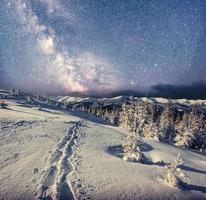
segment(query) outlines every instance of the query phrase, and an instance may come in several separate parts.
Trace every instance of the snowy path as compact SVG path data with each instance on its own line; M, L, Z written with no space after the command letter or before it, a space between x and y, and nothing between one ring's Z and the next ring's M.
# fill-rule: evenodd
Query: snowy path
M42 179L40 185L40 192L39 190L40 195L39 195L38 199L45 199L68 200L72 200L74 199L74 195L71 189L70 182L69 184L66 180L67 176L73 169L72 165L69 159L69 158L72 154L72 146L74 142L74 140L79 131L81 126L82 126L82 122L80 121L72 122L74 125L70 128L68 130L65 136L64 137L57 146L56 150L55 151L52 155L52 157L50 165Z

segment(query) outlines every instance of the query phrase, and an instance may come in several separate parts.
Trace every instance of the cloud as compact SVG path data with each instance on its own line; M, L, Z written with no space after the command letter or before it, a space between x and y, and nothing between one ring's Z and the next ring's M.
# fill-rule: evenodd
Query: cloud
M156 85L152 87L154 97L155 96L160 96L170 98L179 98L198 99L205 99L206 97L206 82L195 82L189 85L180 85L176 86L167 84L168 85L162 84Z

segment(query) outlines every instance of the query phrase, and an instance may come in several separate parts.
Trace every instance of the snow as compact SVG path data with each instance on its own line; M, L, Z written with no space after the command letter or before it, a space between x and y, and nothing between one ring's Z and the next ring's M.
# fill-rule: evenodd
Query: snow
M143 152L147 158L152 162L147 164L127 162L121 158L121 153L120 146L126 133L118 130L120 128L111 128L108 126L93 124L84 129L86 136L80 140L81 144L75 148L75 155L73 158L73 162L75 170L71 178L73 183L73 187L76 192L77 199L83 199L88 196L92 199L176 199L192 199L196 198L201 199L206 199L206 184L205 180L206 176L206 157L202 155L167 144L147 139L143 148ZM174 160L179 152L185 164L181 167L189 179L188 188L181 189L168 186L163 180L165 175L164 167L162 164L162 160L166 163ZM76 186L76 180L80 180L81 186Z
M78 120L78 118L66 114L59 111L51 110L47 109L47 112L43 111L39 111L35 108L25 107L15 102L7 101L9 106L8 109L1 109L0 112L0 181L0 199L36 199L36 194L38 190L40 182L47 169L50 165L50 160L57 145L65 135L67 132L68 128L72 126L69 120ZM47 182L52 182L51 174Z
M97 200L106 199L183 199L206 199L206 155L198 152L188 150L172 145L149 139L144 139L141 150L148 159L148 163L142 164L143 163L128 162L122 159L122 144L128 133L125 129L108 125L96 117L85 114L60 110L48 106L38 110L37 105L27 104L23 101L13 99L4 101L8 104L8 109L0 109L0 199L4 200L11 199L31 200L39 198L48 199L93 199ZM188 178L186 184L182 184L180 188L170 186L163 181L165 174L165 164L174 161L179 152L183 162L180 168Z

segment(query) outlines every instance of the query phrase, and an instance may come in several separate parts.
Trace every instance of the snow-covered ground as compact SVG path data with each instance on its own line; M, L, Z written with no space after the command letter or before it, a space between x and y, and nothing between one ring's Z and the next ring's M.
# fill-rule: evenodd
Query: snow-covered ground
M74 113L47 107L39 110L37 106L23 102L14 100L5 100L9 107L6 109L0 109L0 199L26 200L39 199L100 199L143 199L206 199L206 155L147 139L142 146L142 150L149 160L148 164L133 163L124 161L121 157L122 153L121 145L125 136L127 135L127 131L120 128L107 125L101 120L86 114ZM179 152L184 162L181 166L181 170L187 175L187 184L183 185L179 188L174 188L168 185L163 181L164 173L164 163L174 160Z
M35 199L40 195L41 186L44 186L44 192L46 191L45 187L55 184L57 177L61 173L57 165L61 165L64 159L64 155L61 155L64 150L67 150L67 141L70 139L66 136L69 135L74 124L70 121L77 122L81 119L78 118L63 112L49 109L38 110L35 106L32 107L10 101L5 101L9 104L8 109L0 109L0 199Z
M75 148L75 153L72 160L75 168L71 178L77 199L83 199L87 197L91 199L169 199L206 199L206 156L190 151L185 150L171 145L157 142L153 140L145 140L142 149L144 153L151 162L150 164L144 164L127 162L121 159L121 144L126 133L127 132L118 128L97 124L93 124L87 123L84 129L85 136L80 141L80 145ZM164 167L161 161L167 163L174 160L179 152L184 162L180 169L187 175L187 185L183 185L182 188L173 188L165 183L164 183L163 179L165 175Z

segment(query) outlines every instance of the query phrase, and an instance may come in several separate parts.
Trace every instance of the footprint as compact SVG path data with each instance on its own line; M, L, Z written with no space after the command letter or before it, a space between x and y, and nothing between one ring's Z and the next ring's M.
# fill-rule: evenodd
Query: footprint
M46 172L43 179L42 178L41 185L47 187L48 187L54 184L55 182L55 178L57 171L57 170L56 166L51 166Z

